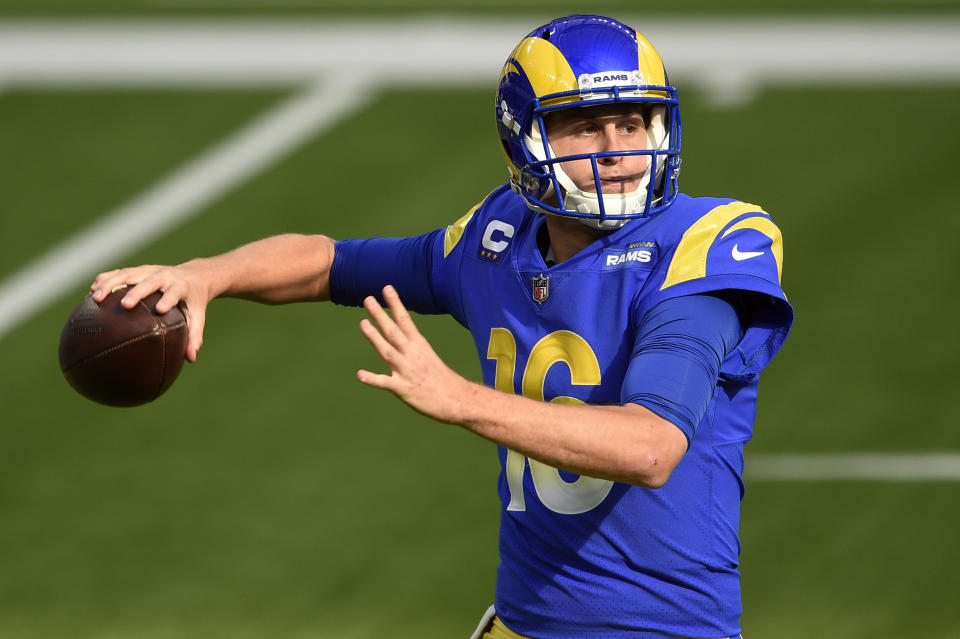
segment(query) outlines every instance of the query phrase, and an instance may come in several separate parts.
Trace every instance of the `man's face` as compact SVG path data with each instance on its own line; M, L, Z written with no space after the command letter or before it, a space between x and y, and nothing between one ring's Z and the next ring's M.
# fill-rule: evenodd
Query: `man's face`
M646 150L648 146L646 124L640 105L621 103L567 109L552 113L546 118L547 137L556 156L561 156L610 151L635 150ZM632 192L637 189L650 161L648 156L643 155L600 157L597 162L602 192L608 194ZM590 159L563 162L561 168L582 191L597 193Z

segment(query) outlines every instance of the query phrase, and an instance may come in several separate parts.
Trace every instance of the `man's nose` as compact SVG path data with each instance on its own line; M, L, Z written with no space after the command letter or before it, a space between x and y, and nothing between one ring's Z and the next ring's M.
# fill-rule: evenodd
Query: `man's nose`
M619 135L615 125L610 125L603 128L601 139L601 146L600 151L605 152L612 152L624 150L625 146ZM622 156L606 156L597 159L599 163L605 165L615 165L621 161Z
M616 128L609 130L604 129L600 144L600 150L608 152L618 151L622 151L624 148L623 142L617 134ZM617 164L620 160L622 156L616 155L597 158L597 161L601 164L610 165Z

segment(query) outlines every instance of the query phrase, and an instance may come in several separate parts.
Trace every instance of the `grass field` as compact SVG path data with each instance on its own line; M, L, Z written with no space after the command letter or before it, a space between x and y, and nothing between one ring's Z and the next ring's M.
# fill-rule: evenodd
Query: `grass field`
M265 307L229 300L212 305L199 363L188 367L169 394L144 409L112 410L84 402L61 380L55 346L64 319L86 290L81 286L0 339L0 360L7 364L0 391L0 637L466 637L493 595L498 510L495 449L474 437L429 422L386 395L361 387L352 376L357 367L380 367L357 330L359 311L310 305ZM737 197L760 204L777 219L785 238L784 285L799 314L795 332L765 377L752 453L859 451L956 451L960 343L950 320L960 309L948 278L960 271L958 252L960 186L954 178L960 85L930 86L901 91L869 86L768 88L746 105L718 110L698 89L684 89L684 192ZM746 637L949 638L960 636L955 600L960 593L957 483L827 482L750 482L743 506L744 629ZM412 234L450 223L504 178L491 120L490 90L395 90L390 91L125 261L172 263L285 231L324 232L335 237ZM0 281L289 95L286 91L122 90L28 91L0 90ZM421 325L443 356L460 372L477 378L476 356L466 333L447 318L422 318ZM426 103L440 136L426 136L412 125ZM0 13L15 14L18 3L3 2Z

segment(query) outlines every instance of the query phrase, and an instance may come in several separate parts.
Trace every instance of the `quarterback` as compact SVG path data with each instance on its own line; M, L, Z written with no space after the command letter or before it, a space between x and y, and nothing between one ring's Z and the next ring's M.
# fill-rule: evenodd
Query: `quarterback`
M759 374L781 348L794 319L781 287L782 239L776 224L759 206L730 198L692 197L678 191L682 126L678 97L652 44L631 27L603 16L579 15L557 19L529 33L511 52L499 75L494 118L511 177L449 226L416 237L334 240L322 235L284 235L257 241L222 255L168 267L142 266L101 273L91 287L98 301L118 285L131 285L123 303L129 308L150 292L164 291L156 309L162 313L183 301L191 328L186 358L195 362L202 340L206 307L217 296L242 297L267 303L314 300L364 306L369 314L359 328L390 371L358 371L359 382L391 392L425 416L466 429L497 444L501 468L497 487L502 503L496 597L473 637L552 639L642 637L730 638L740 635L739 519L745 444L752 436ZM418 330L408 310L450 315L471 333L482 365L484 385L470 382L445 365Z

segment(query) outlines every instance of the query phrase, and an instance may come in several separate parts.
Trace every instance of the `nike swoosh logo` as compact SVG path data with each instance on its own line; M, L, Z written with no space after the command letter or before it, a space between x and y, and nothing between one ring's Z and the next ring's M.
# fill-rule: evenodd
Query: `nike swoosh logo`
M763 255L764 251L753 251L742 252L738 250L738 245L735 244L732 250L732 256L734 260L738 261L742 261Z

